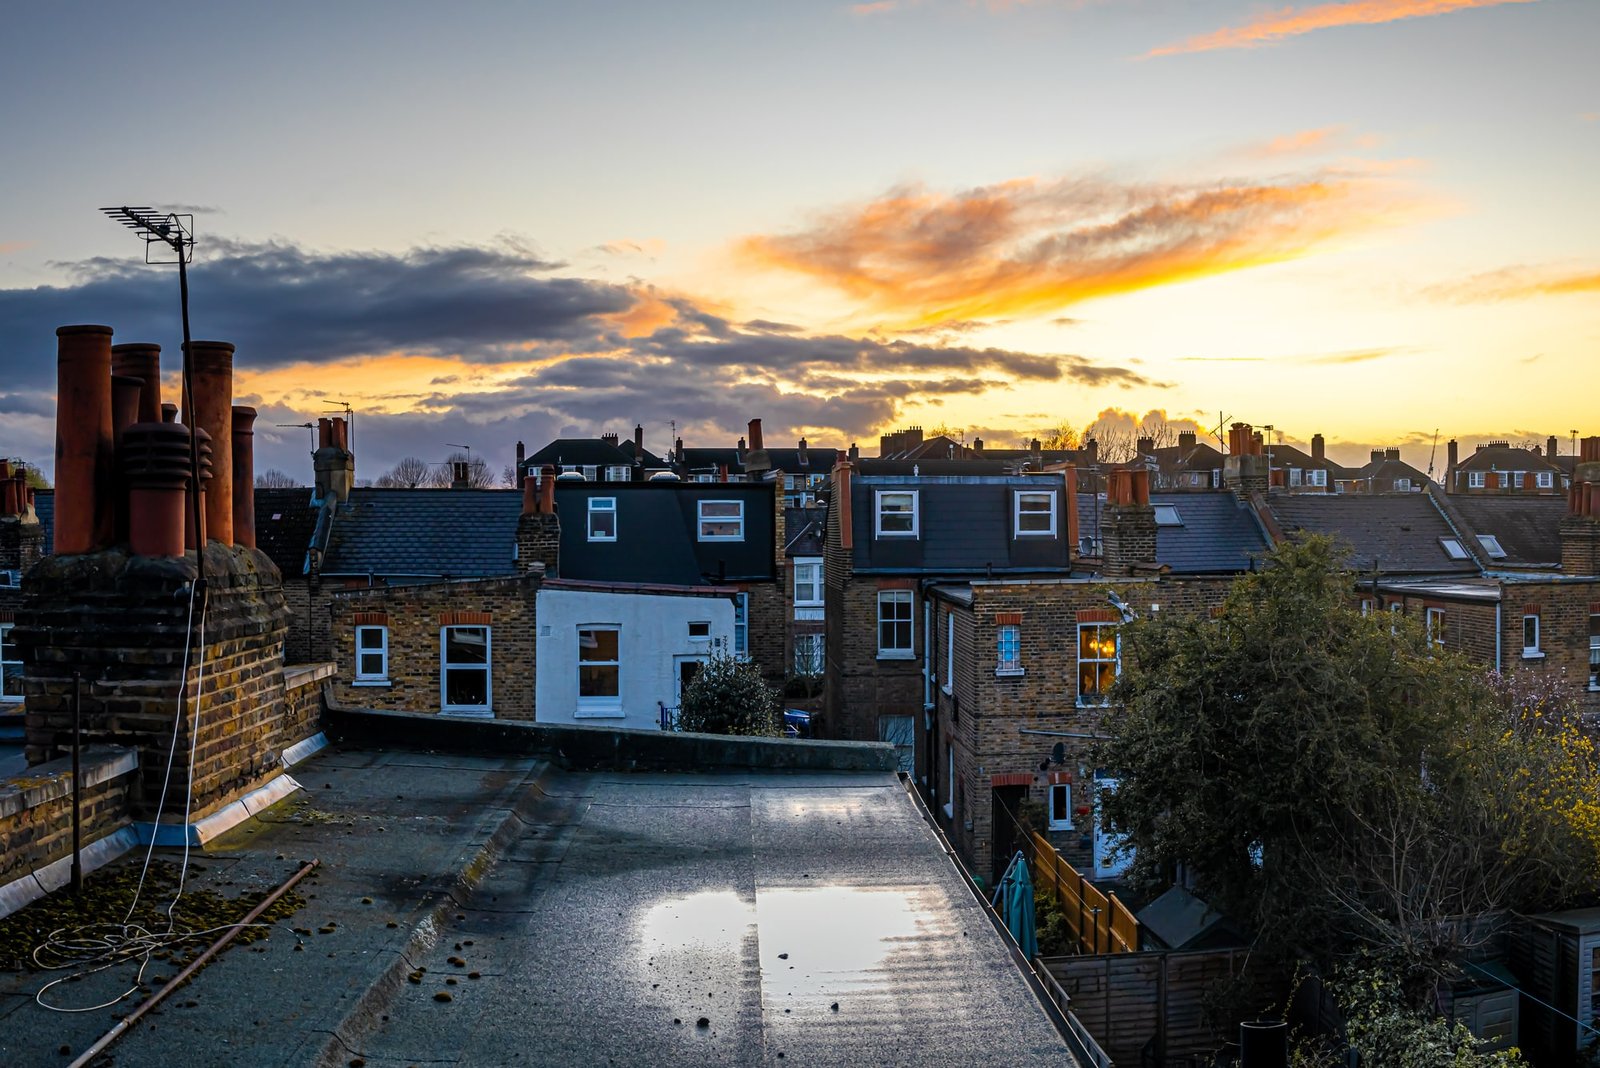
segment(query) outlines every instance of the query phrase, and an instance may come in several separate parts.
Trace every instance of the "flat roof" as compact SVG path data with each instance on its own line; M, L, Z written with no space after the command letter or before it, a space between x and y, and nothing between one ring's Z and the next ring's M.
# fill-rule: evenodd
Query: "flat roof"
M843 1065L894 1063L1064 1065L1077 1064L998 934L893 773L755 774L561 774L544 786L559 822L523 840L487 880L449 935L494 948L483 971L504 971L502 982L472 985L473 1011L444 1034L421 986L404 990L362 1052L370 1064L421 1062L449 1047L462 1063L700 1065L781 1063ZM424 967L450 973L448 939Z

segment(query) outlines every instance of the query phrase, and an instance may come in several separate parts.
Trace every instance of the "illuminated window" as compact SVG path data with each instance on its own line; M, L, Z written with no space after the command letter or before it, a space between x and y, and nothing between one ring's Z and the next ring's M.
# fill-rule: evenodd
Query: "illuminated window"
M1078 628L1079 704L1090 705L1107 703L1113 685L1120 671L1119 646L1115 625L1108 624L1080 624Z

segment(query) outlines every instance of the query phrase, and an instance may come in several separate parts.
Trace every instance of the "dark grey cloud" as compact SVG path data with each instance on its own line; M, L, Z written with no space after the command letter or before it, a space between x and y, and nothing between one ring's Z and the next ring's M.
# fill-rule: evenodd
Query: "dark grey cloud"
M1070 381L1089 386L1163 386L1138 370L1069 354L1054 355L945 343L933 336L898 338L809 335L798 325L763 319L734 323L686 299L643 286L550 275L556 264L509 240L487 247L434 247L402 253L316 252L283 243L245 243L212 239L191 271L194 336L235 341L240 369L262 370L396 352L460 360L462 372L437 374L422 393L371 391L405 414L357 414L357 453L362 477L375 477L404 454L443 460L447 441L469 442L498 470L519 438L535 448L573 426L590 435L645 424L654 447L666 447L674 423L688 440L732 440L749 418L763 417L774 440L803 431L818 439L870 438L912 399L976 395L1028 383ZM69 265L70 284L0 291L0 344L9 374L0 414L50 420L56 326L70 322L113 324L119 339L161 342L175 369L178 327L175 269L126 260L96 259ZM305 430L279 427L329 414L312 378L286 396L258 398L258 463L298 474L309 470ZM653 301L671 307L673 320L641 338L622 334L623 314ZM531 359L547 361L520 379L486 389L475 367Z

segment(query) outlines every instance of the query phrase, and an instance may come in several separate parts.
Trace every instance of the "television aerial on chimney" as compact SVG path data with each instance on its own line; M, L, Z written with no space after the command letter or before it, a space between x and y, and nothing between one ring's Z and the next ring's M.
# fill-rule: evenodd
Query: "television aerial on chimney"
M354 428L354 414L353 409L349 402L342 400L334 400L329 402L333 407L325 409L329 411L341 411L345 418L348 432L347 449L354 454L355 433Z

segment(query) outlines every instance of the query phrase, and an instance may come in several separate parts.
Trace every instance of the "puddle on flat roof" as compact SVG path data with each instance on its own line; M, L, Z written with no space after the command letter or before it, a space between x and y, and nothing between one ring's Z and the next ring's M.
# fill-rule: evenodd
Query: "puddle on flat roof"
M913 940L922 940L944 925L930 909L927 891L836 886L818 888L769 890L758 893L756 915L759 932L764 1001L769 1012L801 1007L801 1002L836 998L841 994L885 985L884 972L891 954Z

